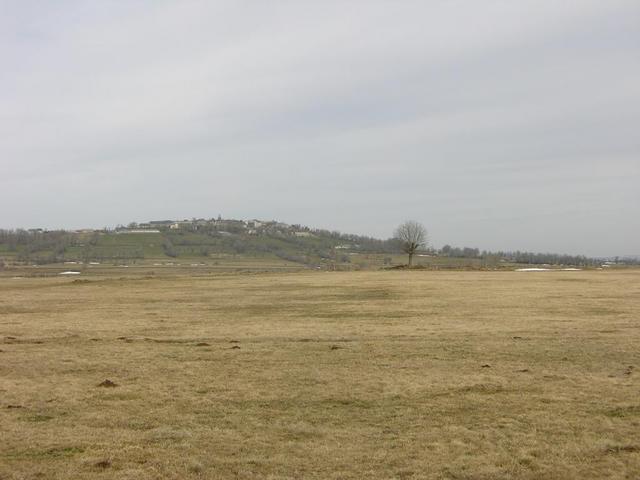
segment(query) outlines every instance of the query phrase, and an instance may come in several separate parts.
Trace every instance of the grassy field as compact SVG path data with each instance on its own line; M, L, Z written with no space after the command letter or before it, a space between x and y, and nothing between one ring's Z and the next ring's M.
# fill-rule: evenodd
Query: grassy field
M207 258L195 257L180 258L176 259L167 257L117 262L69 262L39 265L25 265L13 266L4 270L0 269L0 278L5 277L11 278L18 277L54 277L59 275L63 272L73 271L80 272L82 278L94 276L127 276L162 276L207 275L220 272L233 272L237 273L254 272L280 272L309 270L303 265L268 255L258 257L245 255L230 255L218 254Z
M135 276L123 270L72 278L0 278L0 479L154 479L215 478L272 479L540 479L636 479L640 472L640 271L498 272L388 271Z

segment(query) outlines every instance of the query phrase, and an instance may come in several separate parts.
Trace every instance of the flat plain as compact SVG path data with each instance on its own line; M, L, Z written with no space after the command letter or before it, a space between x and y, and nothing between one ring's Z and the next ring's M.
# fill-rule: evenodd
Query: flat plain
M189 478L234 479L511 479L640 479L640 270L553 272L455 272L423 271L328 272L186 275L84 275L74 278L0 278L0 479L178 479Z

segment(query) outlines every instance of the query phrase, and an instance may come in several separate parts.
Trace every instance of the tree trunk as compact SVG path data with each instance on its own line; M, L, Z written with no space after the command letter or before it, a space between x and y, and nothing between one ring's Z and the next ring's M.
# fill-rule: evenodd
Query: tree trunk
M412 265L412 261L413 253L409 253L408 263L408 267L411 267Z

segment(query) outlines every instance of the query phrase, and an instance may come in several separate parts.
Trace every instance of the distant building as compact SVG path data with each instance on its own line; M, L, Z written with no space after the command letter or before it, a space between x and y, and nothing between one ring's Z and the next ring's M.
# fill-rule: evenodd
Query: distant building
M250 220L246 222L247 227L250 228L259 228L266 224L258 220Z

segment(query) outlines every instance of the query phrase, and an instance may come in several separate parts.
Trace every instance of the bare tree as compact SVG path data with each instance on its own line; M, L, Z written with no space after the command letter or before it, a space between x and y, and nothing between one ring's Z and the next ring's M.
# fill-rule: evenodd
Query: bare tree
M395 238L399 240L403 252L408 253L408 266L411 267L413 255L421 247L426 245L428 240L427 235L427 231L423 225L415 221L405 221L395 230Z

